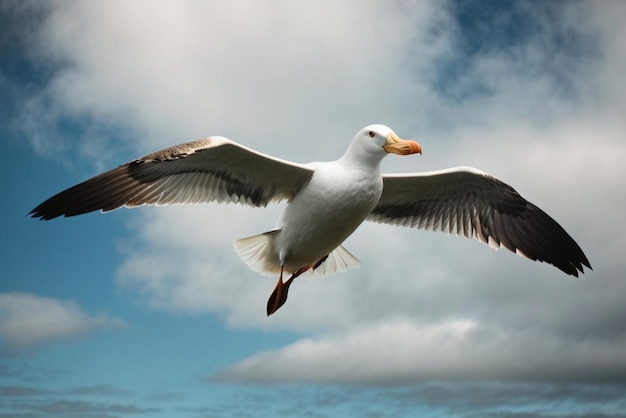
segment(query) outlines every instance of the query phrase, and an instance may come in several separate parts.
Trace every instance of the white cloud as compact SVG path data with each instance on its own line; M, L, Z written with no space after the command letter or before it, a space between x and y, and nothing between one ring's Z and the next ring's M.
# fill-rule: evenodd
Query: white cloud
M123 321L103 315L92 316L84 312L73 302L38 296L25 293L5 293L0 295L0 336L6 349L13 351L18 351L35 348L50 342L75 338L95 330L99 329L123 326Z
M481 380L485 379L502 380L593 381L623 376L626 371L626 352L622 349L626 341L623 335L617 344L594 340L572 345L572 341L534 331L510 331L502 329L490 329L468 319L454 319L434 324L419 324L412 321L390 321L378 326L357 329L352 332L304 339L278 350L259 353L218 373L214 378L219 381L235 381L251 383L338 383L356 385L398 384L434 380Z
M41 32L46 53L66 64L50 84L49 93L71 115L87 115L137 129L138 148L147 149L209 134L222 134L244 141L249 145L262 144L268 152L288 138L307 154L318 151L318 144L305 142L321 135L350 134L374 120L389 119L414 99L411 83L397 83L409 76L406 70L407 50L416 39L413 26L427 26L436 9L425 2L400 11L396 6L376 1L331 3L301 2L295 8L291 2L268 2L242 1L231 4L176 2L153 7L151 2L127 4L69 2L55 9ZM434 53L422 41L419 52L425 57ZM344 150L341 142L332 151Z
M375 1L291 7L291 3L232 2L227 4L166 3L157 9L141 2L118 4L65 2L54 11L42 32L47 52L68 64L57 73L48 90L59 109L74 117L85 113L114 125L130 126L138 134L136 148L146 151L205 135L222 134L267 153L298 161L333 159L341 153L354 131L371 122L389 123L400 135L421 140L425 156L413 158L387 157L385 171L418 171L470 164L497 175L556 218L586 250L595 271L578 280L566 278L559 270L455 237L378 225L364 225L345 245L364 262L361 268L323 280L298 280L291 289L289 303L270 319L265 318L264 306L275 280L250 272L235 256L230 244L234 239L272 229L279 209L255 210L231 205L138 209L120 268L119 284L140 294L154 308L177 312L219 313L230 326L296 330L314 335L280 350L264 353L239 363L221 376L233 380L314 381L387 382L427 378L495 377L578 378L624 363L623 308L625 239L618 227L626 204L621 188L626 172L620 158L626 154L622 76L626 63L621 25L600 24L626 14L623 7L614 2L611 10L576 4L561 25L540 27L542 32L513 53L485 53L472 57L457 87L470 90L474 82L488 83L488 92L454 100L431 84L437 60L459 54L454 39L459 29L440 2L397 5ZM600 51L595 60L570 60L545 39L564 28L590 35ZM563 94L553 69L565 72L571 89ZM98 138L81 151L104 149L112 138ZM263 363L291 365L268 372ZM567 71L574 61L580 68Z

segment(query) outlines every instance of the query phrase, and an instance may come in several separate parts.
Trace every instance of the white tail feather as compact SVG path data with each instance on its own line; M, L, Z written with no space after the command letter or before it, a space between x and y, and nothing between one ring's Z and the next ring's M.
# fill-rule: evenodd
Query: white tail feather
M244 263L248 265L250 269L256 272L267 275L280 274L280 266L278 261L272 262L270 255L270 249L271 237L279 230L274 230L265 233L236 240L233 245L236 252Z
M318 268L314 270L313 274L318 277L321 277L339 272L343 272L352 267L358 267L361 262L344 247L340 245L328 255L328 257Z
M236 252L244 263L252 270L261 274L268 275L280 274L280 263L277 258L272 256L271 247L271 242L272 236L279 231L274 230L265 233L236 240L233 245ZM359 267L360 261L346 249L340 245L328 255L326 259L313 273L316 277L321 277L339 272L343 272L352 267Z

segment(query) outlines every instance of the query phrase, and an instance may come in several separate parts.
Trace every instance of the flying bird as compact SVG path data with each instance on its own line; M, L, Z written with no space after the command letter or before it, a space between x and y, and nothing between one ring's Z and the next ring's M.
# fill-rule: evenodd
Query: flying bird
M273 314L286 302L289 288L294 279L306 272L326 275L359 265L359 261L342 244L365 220L396 225L435 230L477 239L496 249L502 246L532 260L550 263L567 274L576 276L591 265L580 247L556 221L499 179L472 167L459 167L429 172L402 174L381 174L380 163L389 153L403 156L422 153L421 147L416 141L402 139L387 126L377 124L365 127L355 135L344 154L337 161L300 164L265 155L221 136L214 136L164 149L119 166L61 192L40 204L28 214L45 221L61 216L74 216L98 210L105 212L122 207L211 202L233 202L258 207L284 200L289 202L273 230L235 241L234 248L240 257L252 270L265 274L278 274L278 280L267 304L267 315Z

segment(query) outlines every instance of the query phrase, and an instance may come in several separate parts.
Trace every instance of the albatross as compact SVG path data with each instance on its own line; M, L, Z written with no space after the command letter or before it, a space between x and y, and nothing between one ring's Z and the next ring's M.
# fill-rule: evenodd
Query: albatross
M273 314L286 302L289 288L294 279L307 272L323 276L361 264L342 244L364 220L443 232L480 240L495 249L503 247L529 259L549 263L569 275L577 276L592 266L578 244L556 221L501 180L473 167L458 167L437 171L402 174L381 174L380 162L390 153L402 156L422 153L421 146L415 141L402 139L389 127L375 123L362 129L353 138L344 154L336 161L299 164L263 154L224 137L214 136L160 150L112 169L58 193L33 209L28 215L42 220L79 215L98 210L105 212L124 207L213 202L228 202L260 207L286 199L288 203L273 230L235 241L234 248L241 259L255 272L279 276L267 304L267 316Z

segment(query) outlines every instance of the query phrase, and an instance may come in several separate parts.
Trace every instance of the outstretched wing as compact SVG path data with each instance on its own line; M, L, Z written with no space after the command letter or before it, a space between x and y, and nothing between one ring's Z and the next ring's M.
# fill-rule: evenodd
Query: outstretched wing
M158 205L211 202L235 202L258 207L265 206L272 201L291 200L310 179L315 169L310 165L294 163L268 156L245 147L223 137L211 137L175 146L145 156L103 173L63 191L43 202L30 212L31 217L47 220L62 216L74 216L97 210L108 211L125 206Z
M510 186L488 174L471 167L458 167L445 170L411 174L391 174L383 175L384 190L380 200L367 219L378 222L458 234L470 238L475 238L497 249L501 246L528 258L549 263L570 275L578 276L578 271L583 272L583 265L591 268L590 263L579 246L557 222L539 208L523 198Z

